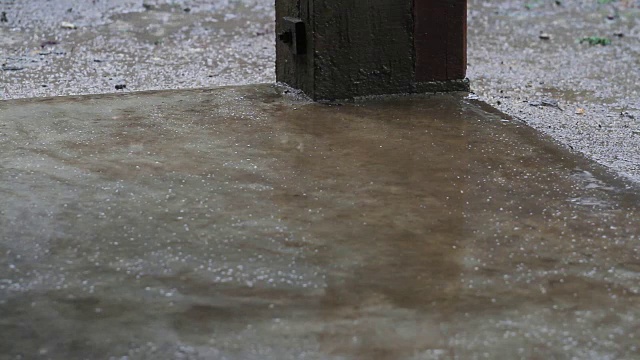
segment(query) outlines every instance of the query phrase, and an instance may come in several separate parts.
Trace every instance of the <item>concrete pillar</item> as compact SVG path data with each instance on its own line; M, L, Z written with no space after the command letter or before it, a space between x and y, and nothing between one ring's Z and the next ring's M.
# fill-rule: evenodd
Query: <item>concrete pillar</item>
M315 100L345 99L361 96L386 94L468 90L468 83L465 79L466 69L466 0L276 0L277 64L277 80L302 90Z

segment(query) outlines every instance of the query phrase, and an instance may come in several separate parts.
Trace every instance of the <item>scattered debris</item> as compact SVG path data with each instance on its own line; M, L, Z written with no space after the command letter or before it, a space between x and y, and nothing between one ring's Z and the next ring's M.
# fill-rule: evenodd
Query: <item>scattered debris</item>
M549 40L551 39L551 35L547 33L543 32L540 32L539 37L542 40Z
M66 29L77 29L77 26L75 24L68 22L63 21L62 23L61 21L61 28Z
M575 112L575 114L580 115L584 115L586 114L586 110L583 108L577 108Z
M40 45L41 48L44 48L48 46L51 46L59 44L59 42L54 40L49 40L42 42Z
M630 119L635 120L636 117L634 115L627 111L622 111L620 114L621 117L625 117Z
M122 90L126 89L126 84L117 84L116 86L115 84L115 89L118 90Z
M541 5L539 3L538 1L533 1L528 3L527 3L524 5L526 10L531 10Z
M556 108L562 111L564 110L559 106L559 105L558 101L551 99L541 99L543 100L533 101L529 102L529 105L536 107L551 107Z
M5 71L16 71L23 70L24 68L24 67L17 65L9 65L3 64L2 66L2 70Z
M604 46L609 45L611 44L611 40L607 38L601 37L591 36L593 37L585 37L581 39L580 40L580 44L585 43L585 42L592 46L595 45L600 45Z

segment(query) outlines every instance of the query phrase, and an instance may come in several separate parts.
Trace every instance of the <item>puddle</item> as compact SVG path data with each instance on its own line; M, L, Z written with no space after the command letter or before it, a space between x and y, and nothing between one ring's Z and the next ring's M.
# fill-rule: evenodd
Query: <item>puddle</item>
M61 358L394 359L503 358L631 358L637 355L639 235L638 194L600 168L540 137L534 130L466 100L463 94L405 97L329 106L284 97L276 86L265 86L7 101L0 103L0 274L0 352L8 358Z

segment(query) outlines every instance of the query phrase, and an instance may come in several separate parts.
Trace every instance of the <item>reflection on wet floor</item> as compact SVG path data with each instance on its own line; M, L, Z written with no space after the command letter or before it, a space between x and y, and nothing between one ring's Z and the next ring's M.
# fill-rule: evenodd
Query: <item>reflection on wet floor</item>
M415 96L333 105L310 103L281 94L279 87L264 86L0 102L0 333L0 358L271 359L633 358L639 356L640 310L639 198L635 190L589 162L558 147L529 128L460 95Z

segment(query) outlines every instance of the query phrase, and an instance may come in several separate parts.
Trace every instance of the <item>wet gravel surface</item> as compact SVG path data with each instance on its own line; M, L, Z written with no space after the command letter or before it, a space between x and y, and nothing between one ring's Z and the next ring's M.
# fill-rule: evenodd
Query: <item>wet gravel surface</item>
M59 0L46 3L40 0L0 0L0 9L5 12L7 21L0 24L0 81L3 99L31 97L201 87L268 82L274 82L274 25L272 21L274 11L272 2L259 0L223 1L102 0L82 1Z
M489 2L471 0L469 6L469 77L472 82L472 90L483 100L558 140L565 145L613 169L626 177L640 182L640 1L612 1L580 0L558 1L507 1ZM611 41L609 45L590 45L589 40Z
M273 31L273 0L208 1L204 0L103 0L81 1L59 0L45 3L39 0L0 0L0 66L1 99L146 90L187 88L270 82L275 81L274 67L275 55ZM583 153L628 178L640 182L640 22L640 0L492 1L469 0L469 75L474 93L481 99L553 137L571 149ZM581 39L609 39L609 45L591 45Z

